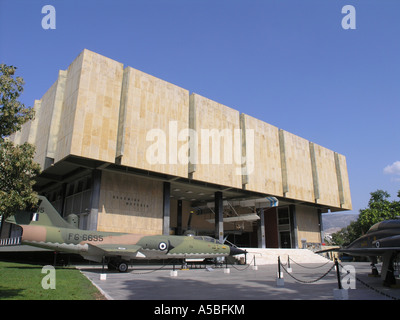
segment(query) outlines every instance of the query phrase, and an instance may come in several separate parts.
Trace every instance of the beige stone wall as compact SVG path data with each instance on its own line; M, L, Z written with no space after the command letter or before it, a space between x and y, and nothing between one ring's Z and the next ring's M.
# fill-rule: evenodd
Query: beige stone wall
M17 143L31 142L37 146L35 160L44 168L46 157L54 158L55 164L71 154L112 163L116 161L122 165L206 182L239 189L243 187L250 191L328 206L333 210L351 209L350 188L346 160L344 156L259 120L197 94L189 95L189 91L130 67L123 68L123 64L85 49L71 64L67 71L60 71L58 78L41 99L35 101L36 119L27 123L20 130L9 138ZM254 130L254 149L250 148L247 138L253 137L246 130ZM195 133L197 140L188 137L190 129ZM243 155L248 158L243 162Z
M54 159L56 153L57 147L60 128L63 120L61 117L63 108L65 88L68 74L68 70L60 70L59 75L57 81L57 86L54 97L52 109L49 105L49 111L52 115L50 124L51 123L47 145L47 149L46 156ZM48 127L48 123L43 123L43 126Z
M66 71L60 71L58 79L43 96L40 100L35 100L34 104L35 116L34 120L28 122L23 125L20 131L12 135L10 138L15 144L22 144L26 142L36 145L34 160L35 161L40 164L43 171L46 157L54 158L54 150L56 146L55 141L58 136L58 132L60 125L60 112L62 107L64 88L66 76Z
M191 99L191 109L193 120L191 127L197 134L197 144L191 144L191 151L196 155L195 164L192 168L193 179L238 188L242 188L242 178L241 163L235 157L235 152L241 156L241 142L240 138L235 140L235 131L240 133L240 117L238 111L196 94L192 94Z
M296 206L296 219L297 225L298 247L301 248L302 246L301 239L305 239L309 242L316 243L321 243L321 236L319 228L318 213L317 209L315 208L303 206Z
M177 86L127 66L124 72L124 82L121 105L118 144L117 157L121 155L121 164L128 166L184 177L188 175L188 164L179 159L179 153L188 154L188 141L187 134L180 135L181 131L189 128L189 95L188 91Z
M345 209L351 210L352 208L350 186L347 167L346 158L344 155L338 154L336 153L337 160L337 164L338 168L337 169L339 189L339 195L341 206L344 210Z
M138 234L162 234L163 220L163 215L162 211L163 203L163 186L162 182L140 178L131 175L105 171L102 172L97 231L124 232Z
M79 85L78 94L75 106L64 105L65 108L72 107L74 115L73 129L71 139L71 148L70 153L75 155L110 162L115 162L118 121L122 81L123 65L120 63L87 50L84 50L82 56L82 62L79 80Z
M319 198L315 202L320 203L327 205L338 206L339 202L339 193L335 162L334 156L334 152L321 146L314 144L315 151L316 165L317 169L316 169L318 178Z
M282 130L280 143L281 145L281 159L285 162L286 170L283 169L283 191L286 197L293 199L301 200L309 202L314 202L314 192L309 143L307 140L290 133Z
M48 157L54 158L55 139L57 138L60 124L60 113L62 108L64 85L66 77L66 71L60 71L58 79L44 95L41 99L39 103L35 103L34 107L36 111L35 119L32 123L30 131L30 136L28 140L36 145L36 150L35 161L38 162L44 169L45 162L45 158Z
M55 163L61 160L70 154L71 154L71 150L72 138L74 127L76 106L79 93L79 83L82 66L83 58L85 50L72 62L67 71L68 75L65 84L64 98L61 111L61 119L54 156Z
M246 130L254 130L254 146L253 159L254 168L247 168L247 180L246 189L276 196L283 196L281 164L279 142L279 129L267 123L247 115L244 115L245 127ZM251 152L249 147L248 153Z

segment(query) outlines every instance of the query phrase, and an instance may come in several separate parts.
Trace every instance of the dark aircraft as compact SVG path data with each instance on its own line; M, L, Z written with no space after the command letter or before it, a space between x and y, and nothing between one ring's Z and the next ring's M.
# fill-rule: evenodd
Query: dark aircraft
M115 268L121 272L126 272L128 268L128 262L133 259L165 259L176 258L180 259L225 257L245 253L243 250L221 243L210 237L175 236L171 235L142 235L126 233L93 231L77 229L63 219L45 197L39 196L38 210L34 212L20 212L8 218L6 222L14 224L17 236L5 239L0 239L0 245L28 245L63 252L80 254L85 259L98 262L104 261L103 259L108 258L108 265L111 270Z
M369 229L367 233L356 240L346 247L338 250L338 252L347 254L353 256L368 256L371 262L372 272L373 275L379 275L376 266L378 256L382 256L383 262L381 273L382 278L384 278L384 285L389 286L395 284L396 282L394 275L394 263L400 251L400 219L395 219L391 220L386 220L375 224ZM336 249L324 250L318 252L332 251Z

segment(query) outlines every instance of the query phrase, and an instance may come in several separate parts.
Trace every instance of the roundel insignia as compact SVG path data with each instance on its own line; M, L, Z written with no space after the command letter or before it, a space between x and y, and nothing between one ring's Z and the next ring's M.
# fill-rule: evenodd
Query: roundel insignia
M158 248L162 251L166 250L167 248L167 244L164 242L160 242L158 246Z
M378 241L376 241L375 245L378 249L380 246L380 242Z

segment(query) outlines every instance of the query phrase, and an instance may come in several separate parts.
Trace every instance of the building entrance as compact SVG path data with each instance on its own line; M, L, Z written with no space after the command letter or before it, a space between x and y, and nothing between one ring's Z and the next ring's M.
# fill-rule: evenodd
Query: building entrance
M280 248L291 248L291 237L290 232L286 232L286 231L284 232L280 232Z
M281 207L283 208L278 208L278 221L279 243L279 247L282 248L292 248L291 233L291 221L290 217L289 208L287 207Z

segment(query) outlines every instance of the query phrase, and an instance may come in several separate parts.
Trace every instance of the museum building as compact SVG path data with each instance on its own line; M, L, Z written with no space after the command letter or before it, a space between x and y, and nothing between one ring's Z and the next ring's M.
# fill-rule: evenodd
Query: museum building
M46 196L64 218L73 213L79 216L79 228L91 230L123 232L142 234L183 234L189 232L201 235L209 235L221 240L226 239L241 247L300 248L305 243L321 243L321 212L351 210L350 188L345 156L323 147L236 110L108 58L85 49L66 70L59 71L58 78L40 100L35 100L36 117L9 138L17 144L28 142L36 146L35 160L42 168L35 187L38 193Z

